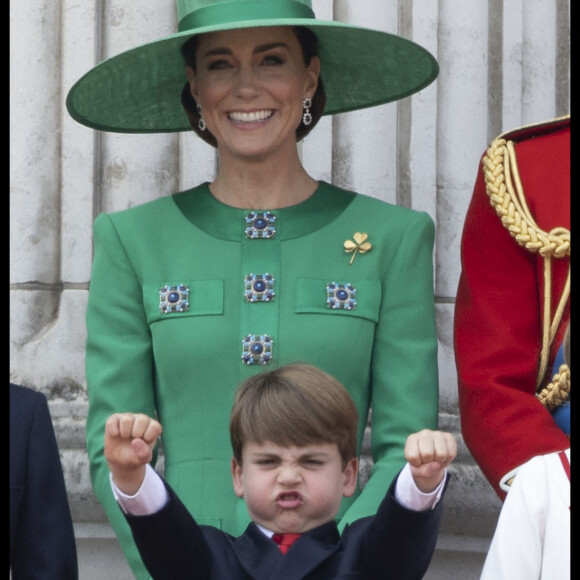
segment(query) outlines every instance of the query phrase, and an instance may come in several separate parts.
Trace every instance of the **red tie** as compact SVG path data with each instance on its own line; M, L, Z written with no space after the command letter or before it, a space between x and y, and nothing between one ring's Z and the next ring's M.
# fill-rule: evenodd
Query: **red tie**
M283 534L275 534L271 537L278 545L283 554L287 554L286 553L295 540L299 538L301 534L289 533L285 533Z

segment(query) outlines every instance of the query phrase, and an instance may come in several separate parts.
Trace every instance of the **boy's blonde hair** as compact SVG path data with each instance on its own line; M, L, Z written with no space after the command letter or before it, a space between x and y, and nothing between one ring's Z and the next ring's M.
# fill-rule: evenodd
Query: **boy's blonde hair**
M357 438L358 412L352 399L342 384L332 376L311 365L295 363L271 371L259 373L245 380L237 390L230 418L230 438L235 459L241 466L243 446L249 442L261 444L267 441L286 447L294 445L300 447L314 443L337 443L344 468L351 459L357 456Z

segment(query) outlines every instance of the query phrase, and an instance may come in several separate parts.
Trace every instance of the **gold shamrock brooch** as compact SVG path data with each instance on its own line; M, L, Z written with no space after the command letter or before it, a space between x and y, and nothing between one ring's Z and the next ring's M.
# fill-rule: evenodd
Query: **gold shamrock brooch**
M345 252L353 254L349 263L351 266L357 254L358 253L363 254L370 251L372 248L371 242L367 241L368 237L367 233L356 232L353 236L354 240L346 240L344 243Z

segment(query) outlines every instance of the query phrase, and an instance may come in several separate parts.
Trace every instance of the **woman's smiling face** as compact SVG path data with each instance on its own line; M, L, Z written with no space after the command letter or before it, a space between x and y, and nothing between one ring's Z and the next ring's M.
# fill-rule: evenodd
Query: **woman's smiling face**
M318 57L313 57L309 65L305 64L301 47L292 27L259 27L250 29L241 29L204 34L200 36L196 54L196 71L187 66L187 72L192 94L202 109L202 115L207 127L216 138L221 156L228 155L250 159L265 158L291 147L296 148L296 130L302 120L303 108L302 102L305 97L312 98L316 90L320 66Z

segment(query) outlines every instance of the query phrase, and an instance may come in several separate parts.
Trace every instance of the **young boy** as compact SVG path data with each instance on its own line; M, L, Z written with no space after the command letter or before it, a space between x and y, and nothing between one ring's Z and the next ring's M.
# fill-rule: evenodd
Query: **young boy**
M446 468L456 455L456 442L450 434L425 430L408 437L404 453L409 462L392 484L376 515L364 518L346 527L340 536L335 520L342 498L354 494L357 478L357 410L345 388L334 378L311 365L295 364L252 376L237 391L231 415L230 434L233 451L231 470L235 494L244 499L253 522L238 539L210 526L199 526L173 491L148 464L162 427L155 419L128 413L111 415L105 426L105 455L109 465L112 489L129 523L144 562L155 580L180 578L215 579L337 580L341 578L380 579L420 579L426 572L434 550L442 511L441 497L447 484ZM296 542L288 549L281 534L287 534Z

